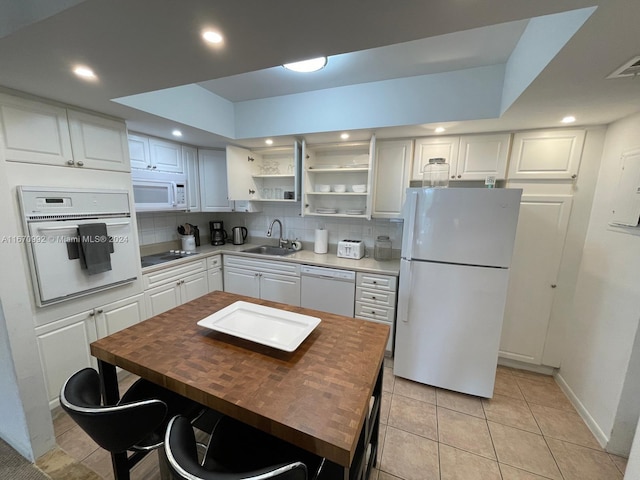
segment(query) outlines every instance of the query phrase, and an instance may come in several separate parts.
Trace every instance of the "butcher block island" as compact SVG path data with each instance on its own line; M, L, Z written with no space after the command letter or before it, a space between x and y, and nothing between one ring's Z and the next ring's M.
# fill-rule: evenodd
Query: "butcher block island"
M376 460L382 386L383 360L390 328L385 325L323 312L216 291L92 343L90 352L97 358L108 404L118 400L116 366L170 389L182 395L326 458L328 478L366 479ZM239 301L319 318L320 322L293 352L289 352L200 326L198 322ZM114 454L115 464L127 460Z

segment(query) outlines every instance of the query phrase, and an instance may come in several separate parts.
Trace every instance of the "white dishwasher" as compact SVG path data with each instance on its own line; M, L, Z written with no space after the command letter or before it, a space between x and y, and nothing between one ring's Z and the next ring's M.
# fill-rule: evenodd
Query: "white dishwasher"
M352 271L314 266L301 265L301 306L331 313L354 317L355 284L356 274Z

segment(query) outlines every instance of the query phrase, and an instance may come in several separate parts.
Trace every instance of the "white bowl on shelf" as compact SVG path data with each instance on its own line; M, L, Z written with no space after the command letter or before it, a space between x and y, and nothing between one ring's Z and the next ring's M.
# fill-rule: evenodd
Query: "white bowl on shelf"
M339 193L343 193L346 192L346 185L342 184L336 184L332 186L333 192Z
M366 184L354 184L356 185L352 185L352 191L356 193L365 193L367 189L367 188Z
M330 185L328 184L316 184L315 187L315 191L318 192L327 193L325 192L330 192Z

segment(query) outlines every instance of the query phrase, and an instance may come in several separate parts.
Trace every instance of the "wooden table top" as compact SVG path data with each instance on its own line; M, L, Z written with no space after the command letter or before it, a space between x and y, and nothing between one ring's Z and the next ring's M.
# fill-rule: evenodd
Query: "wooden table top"
M386 325L223 292L214 292L92 343L90 352L97 358L126 370L315 453L345 467L350 466L369 406L370 400L384 356L389 330ZM322 318L321 322L300 346L291 353L264 346L198 326L198 321L239 300L245 301Z

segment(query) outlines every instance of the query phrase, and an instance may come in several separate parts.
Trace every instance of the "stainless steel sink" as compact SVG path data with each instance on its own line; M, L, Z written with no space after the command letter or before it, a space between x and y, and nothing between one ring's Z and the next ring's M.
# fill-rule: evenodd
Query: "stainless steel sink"
M295 253L294 249L283 248L275 246L261 245L261 246L249 248L241 251L244 253L249 253L265 255L280 256L286 256Z

